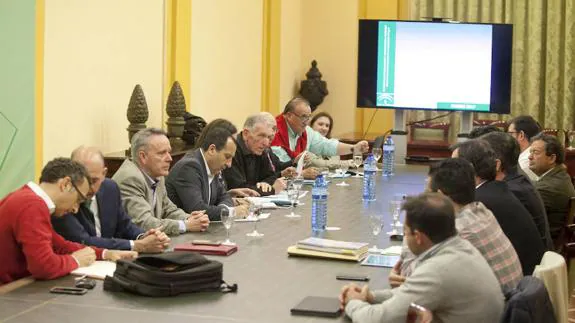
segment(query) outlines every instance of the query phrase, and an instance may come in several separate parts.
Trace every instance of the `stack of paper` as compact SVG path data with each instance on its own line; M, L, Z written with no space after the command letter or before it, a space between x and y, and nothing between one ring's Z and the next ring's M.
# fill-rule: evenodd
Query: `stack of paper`
M89 266L85 267L80 267L71 272L72 275L85 276L92 278L104 280L106 276L113 276L116 268L116 263L108 261L96 261Z
M315 238L311 237L298 242L296 246L292 246L288 248L288 254L293 255L317 257L338 259L355 261L359 261L364 258L368 250L368 244L366 243L340 241L327 239Z

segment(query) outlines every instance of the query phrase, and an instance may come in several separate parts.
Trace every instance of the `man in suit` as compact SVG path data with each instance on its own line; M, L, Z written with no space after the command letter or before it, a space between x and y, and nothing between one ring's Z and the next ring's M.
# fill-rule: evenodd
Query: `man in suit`
M1 257L0 266L0 285L31 275L37 279L52 279L66 275L79 267L89 266L97 259L112 260L136 258L137 253L132 251L105 250L68 241L54 231L50 221L51 216L59 217L69 212L76 212L80 204L84 202L90 188L89 176L82 165L67 158L56 158L46 164L42 171L39 184L30 182L19 189L9 194L0 201L0 253Z
M575 196L575 191L570 178L563 164L565 154L562 146L555 136L540 134L533 138L530 150L529 160L530 168L538 177L535 186L541 195L545 206L549 223L551 236L554 241L559 237L566 223L567 217L569 210L569 202L571 197Z
M519 147L517 142L513 137L506 133L500 132L492 132L479 137L488 142L494 151L496 156L497 167L496 180L498 180L506 182L510 191L514 194L530 213L539 232L542 241L546 250L552 250L553 248L549 229L549 225L544 204L540 195L535 187L532 183L526 176L519 174L517 169L518 165Z
M171 146L166 134L162 129L148 128L140 131L132 136L131 147L131 159L126 159L113 177L120 189L124 208L135 224L145 230L161 228L167 235L176 235L189 231L205 231L209 224L208 216L202 211L195 211L190 214L177 207L167 196L164 177L168 175L171 160Z
M409 198L402 208L406 211L404 227L404 238L411 252L417 255L417 263L412 275L406 278L405 282L397 288L371 292L367 285L360 287L352 283L344 287L340 295L340 302L346 313L354 322L405 322L409 306L412 302L422 306L433 312L434 320L446 323L465 322L498 322L504 307L504 298L498 280L484 258L470 242L458 236L455 224L455 213L453 205L449 198L438 193L424 193L416 197Z
M55 231L68 240L92 246L104 248L124 250L132 250L140 252L161 252L169 246L170 239L161 230L151 229L146 232L134 224L126 214L121 203L121 197L119 189L115 182L105 177L107 170L102 153L97 148L80 146L72 152L71 159L80 163L86 168L91 179L91 187L87 196L88 200L80 205L77 212L68 214L62 217L52 217L52 221Z
M229 209L233 207L233 202L220 175L223 170L230 167L236 151L236 144L231 132L221 127L208 128L203 136L198 149L188 153L174 165L166 179L166 188L170 199L180 208L187 212L205 210L210 220L219 221L222 209ZM236 216L243 217L247 214L247 206L240 205L235 208Z
M473 165L476 174L475 179L476 188L475 197L476 201L482 202L494 215L504 232L511 242L519 257L524 275L531 275L536 265L540 263L545 249L538 230L530 214L516 197L510 192L506 182L496 180L496 163L495 153L487 141L480 139L472 139L459 144L453 152L452 157L465 159Z
M541 130L537 121L532 117L528 115L522 115L516 117L510 121L507 131L510 135L516 139L519 145L521 151L518 159L518 163L522 172L532 181L537 181L537 175L529 168L529 157L531 141L532 137L536 136Z

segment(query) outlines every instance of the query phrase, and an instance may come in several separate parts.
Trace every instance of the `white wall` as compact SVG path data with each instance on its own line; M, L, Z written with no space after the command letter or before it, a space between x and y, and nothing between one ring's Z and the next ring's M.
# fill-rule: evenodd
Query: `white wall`
M126 117L126 110L133 87L139 83L143 87L150 112L147 126L161 126L162 110L164 23L164 0L100 0L96 1L46 0L45 6L44 117L44 163L56 156L68 156L73 148L81 144L100 146L104 153L126 149L129 145L126 129L129 123Z

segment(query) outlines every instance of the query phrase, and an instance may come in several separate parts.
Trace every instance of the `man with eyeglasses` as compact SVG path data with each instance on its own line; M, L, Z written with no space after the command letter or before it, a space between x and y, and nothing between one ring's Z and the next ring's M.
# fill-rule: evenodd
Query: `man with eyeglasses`
M170 239L160 230L152 229L145 231L133 223L122 207L120 191L117 184L113 180L105 178L107 171L101 151L93 147L80 146L73 151L71 159L80 163L85 167L91 180L91 186L87 196L88 200L80 205L77 212L67 214L62 217L52 217L52 221L55 231L68 240L96 247L124 250L132 250L144 253L152 253L161 252L169 246Z
M530 151L529 148L531 144L531 138L537 135L541 130L539 125L535 119L527 114L513 118L510 122L507 131L510 135L516 139L519 145L521 151L518 159L518 163L522 172L533 182L537 180L537 175L529 168L529 155Z
M42 171L39 184L30 182L19 189L11 193L0 201L0 253L2 257L0 264L0 285L31 275L37 279L53 279L67 274L79 267L88 266L98 259L115 261L119 259L130 259L137 257L137 252L112 250L105 250L98 248L86 247L81 244L67 241L53 230L50 221L51 216L58 217L70 212L76 212L80 204L85 201L90 188L89 178L86 170L82 165L67 158L56 158L48 163Z
M300 97L296 97L287 103L282 114L276 117L277 128L278 130L272 143L272 150L277 155L281 162L286 162L290 160L296 162L303 151L309 151L319 156L330 157L330 156L352 154L355 152L365 153L370 149L367 141L363 140L353 145L342 143L335 139L327 139L309 126L309 121L311 117L311 109L308 101Z

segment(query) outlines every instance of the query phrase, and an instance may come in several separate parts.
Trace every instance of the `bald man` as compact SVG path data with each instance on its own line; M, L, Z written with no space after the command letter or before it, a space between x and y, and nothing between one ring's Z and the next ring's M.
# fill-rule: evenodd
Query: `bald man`
M94 147L85 147L81 146L74 150L71 157L75 161L81 163L87 170L92 182L87 198L88 200L79 207L77 213L71 213L59 218L51 217L54 230L68 240L91 246L111 249L130 250L146 253L160 252L169 246L170 239L158 228L145 231L135 225L127 215L122 205L120 192L116 183L105 177L107 171L102 153Z

